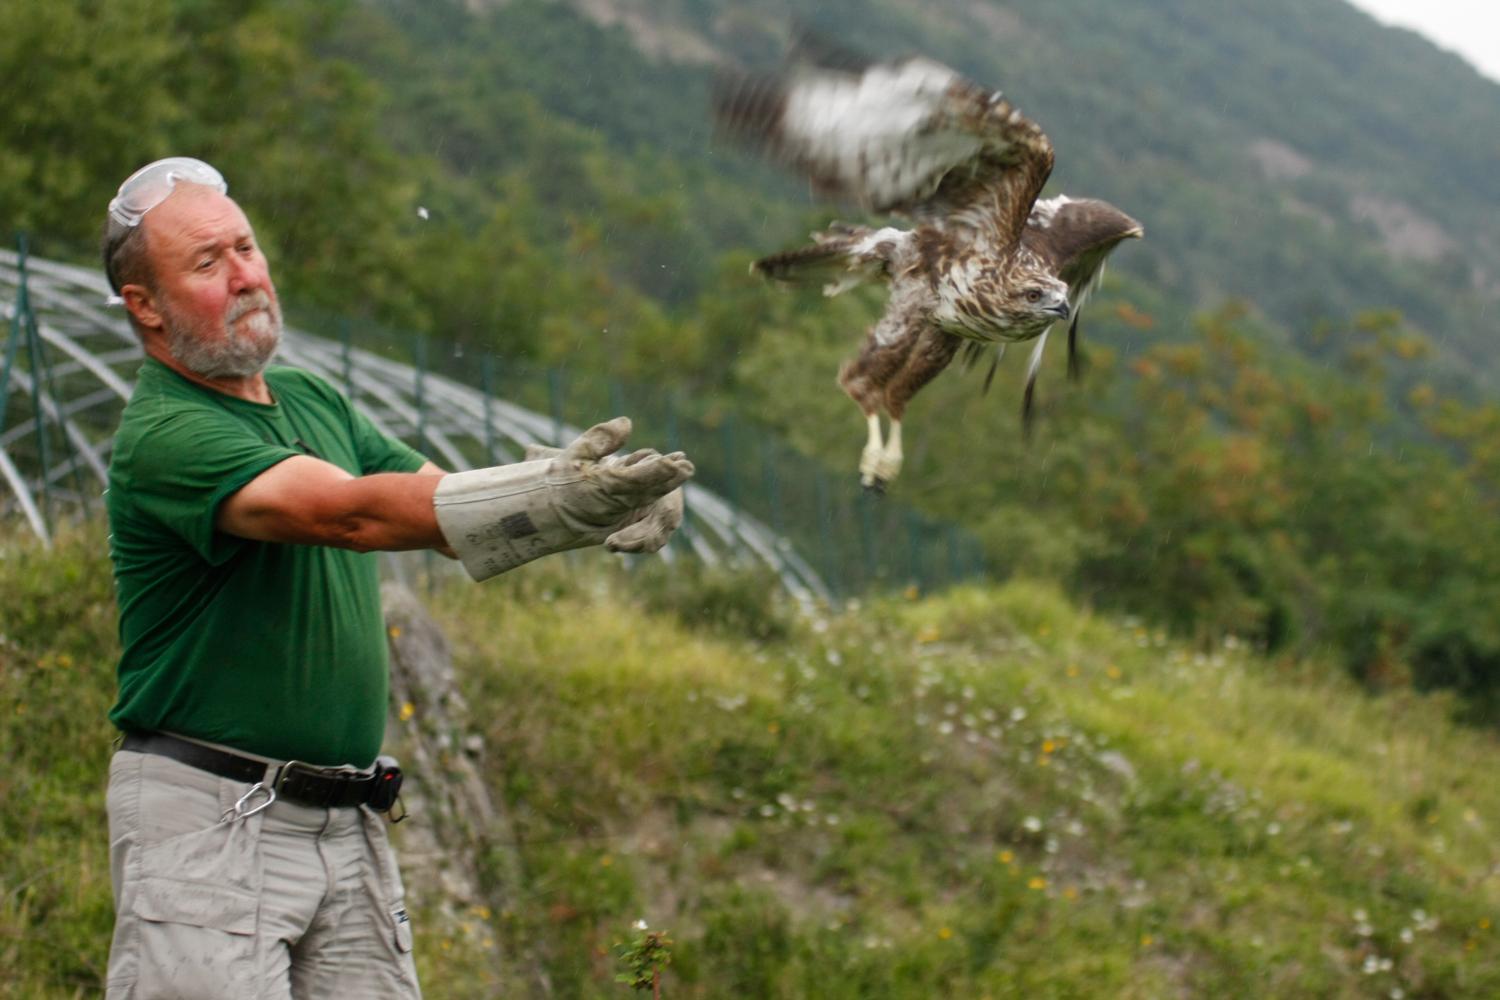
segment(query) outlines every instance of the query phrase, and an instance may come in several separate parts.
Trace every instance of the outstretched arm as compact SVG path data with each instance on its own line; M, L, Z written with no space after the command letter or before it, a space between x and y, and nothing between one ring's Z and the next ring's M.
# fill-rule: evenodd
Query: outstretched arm
M311 455L292 456L266 470L219 505L214 525L223 532L254 540L339 547L359 551L393 551L430 548L461 558L472 578L482 580L549 553L602 542L614 551L651 552L659 550L682 520L682 485L694 472L693 464L680 453L662 455L649 448L616 457L632 427L627 417L594 426L553 457L448 475L429 461L415 473L382 473L358 477Z

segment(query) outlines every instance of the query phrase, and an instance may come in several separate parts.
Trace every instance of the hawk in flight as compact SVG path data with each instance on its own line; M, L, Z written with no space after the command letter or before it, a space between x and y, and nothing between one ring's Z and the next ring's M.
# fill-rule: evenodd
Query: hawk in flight
M904 216L912 228L835 225L812 235L812 244L758 259L751 270L781 282L821 282L826 296L877 280L889 286L887 309L868 333L859 355L842 365L838 382L865 414L869 435L859 463L862 485L882 491L902 467L901 424L908 401L963 349L968 365L997 344L985 388L1007 343L1034 340L1022 406L1023 426L1029 422L1034 382L1051 325L1069 319L1069 373L1075 376L1078 310L1101 276L1106 256L1123 240L1144 235L1140 224L1107 202L1061 196L1038 201L1053 165L1053 148L1047 136L999 93L985 90L943 65L920 57L865 65L841 56L792 66L774 74L723 77L714 96L718 128L805 176L820 196L856 203L869 213ZM880 411L889 416L889 432L882 437Z

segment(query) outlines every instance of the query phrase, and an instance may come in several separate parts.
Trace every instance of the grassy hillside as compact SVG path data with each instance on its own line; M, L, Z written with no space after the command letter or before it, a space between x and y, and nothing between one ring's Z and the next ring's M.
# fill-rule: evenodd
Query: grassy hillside
M1048 586L1023 583L930 596L896 595L808 621L789 614L755 580L624 571L588 558L535 565L485 587L440 585L430 603L453 641L474 718L484 720L488 779L515 821L522 885L498 884L490 858L492 905L439 921L430 894L418 915L418 952L430 997L489 997L507 969L495 956L534 951L559 997L624 996L610 949L641 918L675 940L665 997L1198 996L1485 997L1499 994L1500 790L1492 779L1497 737L1452 725L1447 701L1403 693L1372 699L1316 664L1266 659L1235 643L1191 649L1139 625L1078 610ZM114 638L110 589L100 532L87 530L48 553L13 535L0 544L0 741L8 762L0 792L0 997L93 996L101 982L110 920L102 803Z

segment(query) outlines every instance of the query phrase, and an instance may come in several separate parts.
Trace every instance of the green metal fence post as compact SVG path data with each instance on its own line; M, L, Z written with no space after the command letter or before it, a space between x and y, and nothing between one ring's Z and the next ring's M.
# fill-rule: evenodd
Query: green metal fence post
M51 518L51 492L48 473L51 464L49 447L42 411L42 396L43 388L39 350L29 297L27 264L29 249L26 235L22 232L18 239L18 259L19 287L17 311L21 321L31 372L31 394L34 432L40 466L39 480L41 488L41 516L48 535L54 534Z
M607 380L608 404L608 413L604 416L610 419L625 414L626 410L624 398L623 387L618 379L612 377Z
M549 402L554 427L553 434L553 444L563 448L567 443L564 439L564 377L562 369L556 367L548 368L547 375Z
M415 343L415 374L414 390L417 415L416 436L417 442L416 447L418 451L424 451L426 446L426 410L425 385L427 362L427 346L425 336L418 334Z
M907 528L908 572L911 582L926 590L926 582L923 578L920 545L921 523L914 513L908 512L905 519Z
M945 542L948 583L953 584L963 579L964 575L961 570L961 565L959 560L957 531L950 523L944 532Z
M732 413L723 421L721 432L725 473L726 497L730 505L731 513L730 531L734 532L738 528L739 510L740 506L739 481L736 465L735 419Z
M3 372L0 372L0 430L3 430L9 399L9 393L12 372L23 334L24 316L29 309L29 294L27 286L26 273L25 234L17 233L19 252L19 277L16 296L15 310L12 320L10 336L7 345Z
M877 558L875 543L874 518L874 501L871 494L868 490L861 489L858 498L860 533L861 564L863 569L865 586L871 585L878 575Z
M780 485L775 444L775 439L768 434L763 436L762 459L764 485L772 528L778 536L785 536L785 513L782 508Z
M821 575L827 580L831 581L838 578L830 571L834 564L831 534L832 518L830 512L826 476L820 468L814 472L815 498L815 515L816 533L819 549L819 558L822 565Z
M492 465L496 464L494 419L493 410L494 384L493 357L488 351L481 356L481 389L483 400L484 442L487 464Z
M668 390L664 395L664 413L666 429L667 448L669 452L682 451L682 438L678 415L678 399L676 390ZM684 504L683 519L678 531L674 532L670 539L669 544L680 548L689 546L684 533L688 530L692 514L691 506Z
M341 362L343 379L346 389L346 394L352 402L355 393L353 378L352 353L352 329L348 317L339 317L338 327L341 344Z

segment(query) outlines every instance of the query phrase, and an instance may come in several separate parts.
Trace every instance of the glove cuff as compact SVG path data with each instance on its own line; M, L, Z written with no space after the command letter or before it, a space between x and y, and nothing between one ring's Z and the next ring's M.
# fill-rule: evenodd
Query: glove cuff
M438 485L433 501L438 526L471 577L479 582L545 555L586 545L602 540L578 529L576 520L562 518L554 504L553 490L581 481L585 476L554 459L538 460L449 474Z

